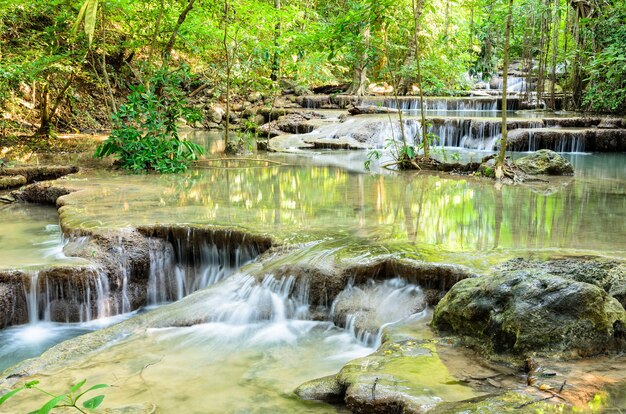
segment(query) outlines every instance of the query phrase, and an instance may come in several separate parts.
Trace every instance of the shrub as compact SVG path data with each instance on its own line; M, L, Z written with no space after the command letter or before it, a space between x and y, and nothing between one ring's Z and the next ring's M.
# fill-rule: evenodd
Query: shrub
M113 128L112 132L105 142L96 149L95 157L100 158L112 155L118 159L122 168L128 169L134 172L153 171L160 173L175 173L185 171L192 160L196 160L198 155L203 153L203 148L197 144L179 139L177 122L182 118L189 122L201 121L201 114L187 105L187 101L179 86L190 77L188 68L184 67L177 70L157 69L147 82L133 87L126 103L120 106L117 112L112 116Z

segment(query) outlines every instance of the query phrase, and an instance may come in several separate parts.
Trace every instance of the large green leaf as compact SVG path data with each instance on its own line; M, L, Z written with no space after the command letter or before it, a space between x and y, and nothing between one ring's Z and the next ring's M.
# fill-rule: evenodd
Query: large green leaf
M92 44L95 30L99 0L85 0L78 14L77 19L72 28L72 32L76 32L81 22L84 22L84 31L88 38L89 47Z
M0 404L1 406L4 402L17 393L25 389L25 387L21 387L7 393L1 397L0 398Z

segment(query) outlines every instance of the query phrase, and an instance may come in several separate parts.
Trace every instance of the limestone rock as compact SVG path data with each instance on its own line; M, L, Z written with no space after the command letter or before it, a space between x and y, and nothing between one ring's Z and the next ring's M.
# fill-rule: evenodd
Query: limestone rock
M539 175L543 174L550 175L566 175L573 174L574 172L572 165L563 157L553 151L544 149L522 158L516 161L515 165L525 173L533 175Z
M534 352L576 357L596 355L605 352L625 349L626 312L617 300L595 285L552 274L537 274L536 269L497 272L488 276L463 280L456 284L439 303L434 312L432 325L441 332L461 335L471 343L477 344L491 352L521 355L528 352Z
M18 187L27 183L26 177L22 175L15 175L11 176L0 176L0 190L14 187Z
M323 401L331 403L342 402L345 390L338 382L335 375L331 375L309 381L301 385L295 390L295 394L300 398L306 400L312 400Z
M225 113L224 109L220 106L215 105L211 105L206 109L206 113L205 118L207 122L211 122L216 124L220 124L222 121L225 114Z

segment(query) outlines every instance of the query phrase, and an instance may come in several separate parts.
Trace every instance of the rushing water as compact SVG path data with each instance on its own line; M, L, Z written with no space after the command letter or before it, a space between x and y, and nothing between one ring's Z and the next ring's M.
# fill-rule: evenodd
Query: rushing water
M516 256L585 253L626 258L626 166L624 154L568 154L577 171L576 176L556 179L550 186L494 188L491 182L475 178L428 174L367 174L363 169L366 152L325 151L306 155L267 155L269 162L206 160L189 173L173 176L139 176L108 172L90 172L64 180L65 185L85 189L67 196L60 214L65 225L96 231L157 223L164 225L217 226L273 236L278 243L301 243L299 253L311 263L324 263L348 256L357 261L378 253L423 260L465 264L481 271L502 260ZM338 298L353 304L337 319L337 303L326 321L313 320L305 288L291 279L257 281L235 270L258 254L258 250L226 250L209 241L194 246L193 253L183 252L183 244L152 244L148 300L151 305L173 301L205 287L218 293L202 304L212 316L202 324L154 328L132 336L67 369L42 373L43 384L57 392L86 376L90 383L104 382L117 386L107 391L107 407L156 404L162 412L174 412L182 407L189 412L337 412L337 407L299 401L290 392L306 380L336 372L345 362L373 351L382 325L422 312L423 304L419 288L399 281L347 288ZM17 230L3 235L3 267L47 264L63 259L60 234L54 210L34 207L28 217L20 219L21 209L0 209L1 224ZM39 300L42 292L27 290L31 324L7 329L0 333L0 369L28 357L35 356L56 343L117 321L113 318L73 324L55 324L39 320L47 305ZM376 309L374 329L364 329L358 320L364 316L348 310L367 306ZM477 160L485 153L456 149L462 158ZM37 403L19 400L26 410ZM215 147L217 141L199 137ZM198 258L185 263L184 257Z
M207 322L187 327L171 327L152 329L106 348L68 369L57 372L52 371L41 375L43 387L70 385L79 375L87 377L94 382L104 382L116 386L106 392L108 407L155 404L161 412L175 412L183 407L186 412L337 412L336 408L324 404L303 402L292 396L293 389L306 380L334 373L350 360L370 353L375 349L361 336L360 341L351 329L345 330L335 327L332 322L310 320L306 285L296 286L293 277L277 280L268 275L261 284L245 274L238 274L211 288L214 294L202 301L211 316ZM378 305L376 311L378 328L412 315L415 304L410 300L420 288L397 280L381 285L371 285L359 290L359 300ZM24 409L34 407L36 402L16 400ZM347 299L355 294L357 287L349 287L342 296ZM389 306L405 302L405 306ZM339 296L336 303L341 303L343 299ZM20 330L16 335L27 335Z

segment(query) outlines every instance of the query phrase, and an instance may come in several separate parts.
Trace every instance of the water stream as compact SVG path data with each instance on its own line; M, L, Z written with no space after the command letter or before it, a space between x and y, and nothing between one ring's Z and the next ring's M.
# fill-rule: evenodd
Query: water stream
M268 154L268 160L279 163L261 167L255 163L216 162L177 176L136 176L104 171L82 173L63 182L85 190L67 196L60 213L65 226L93 231L152 225L226 228L274 237L275 243L300 246L290 257L321 265L348 257L357 262L377 254L433 262L463 264L481 272L511 257L579 253L626 258L626 165L623 154L568 154L577 171L576 176L555 180L550 186L494 188L491 183L475 178L421 174L415 175L369 174L363 169L366 152L318 151L308 155ZM180 233L150 241L150 264L145 304L151 307L176 301L199 290L213 292L201 306L211 317L201 323L152 328L118 342L68 368L40 373L43 385L57 389L88 376L90 383L102 382L117 385L107 392L107 407L156 405L164 412L176 412L182 405L189 412L336 412L342 408L296 400L291 391L306 380L334 373L350 360L371 353L380 341L380 328L408 317L425 318L421 289L400 280L348 286L326 310L326 317L310 307L307 286L291 278L257 280L241 269L261 252L245 244L224 245L206 237L198 239ZM27 357L36 356L54 344L134 316L123 296L117 303L104 300L110 287L95 273L93 283L83 288L51 288L36 266L75 260L62 255L63 243L52 208L20 221L20 210L1 209L2 226L19 226L17 231L3 235L2 265L9 268L37 265L27 273L31 281L23 292L28 308L29 324L0 331L0 370ZM71 290L82 295L79 323L50 323L55 294ZM483 154L470 149L457 149L462 159L475 159ZM469 398L471 391L453 391L446 399ZM36 403L20 400L26 410ZM215 141L201 135L199 139L215 145ZM154 310L167 312L167 306Z

